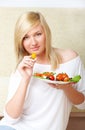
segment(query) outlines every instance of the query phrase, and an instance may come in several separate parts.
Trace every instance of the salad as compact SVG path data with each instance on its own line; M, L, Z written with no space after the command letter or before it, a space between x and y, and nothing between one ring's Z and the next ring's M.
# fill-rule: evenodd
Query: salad
M35 73L34 74L33 76L37 78L46 79L54 81L58 81L69 82L80 82L78 81L82 78L81 77L80 75L76 75L73 77L69 77L67 73L62 73L64 72L60 73L57 74L53 72L48 72L38 73L39 72Z

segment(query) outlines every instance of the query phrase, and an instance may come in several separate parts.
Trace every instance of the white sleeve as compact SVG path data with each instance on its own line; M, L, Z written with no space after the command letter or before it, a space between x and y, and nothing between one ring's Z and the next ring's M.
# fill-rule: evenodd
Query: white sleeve
M21 80L21 76L19 72L17 71L11 75L9 82L8 95L6 103L12 98L16 91L18 87ZM5 109L4 110L4 120L9 124L13 124L17 122L20 118L21 117L16 118L16 119L9 116Z
M6 110L4 108L4 118L2 119L4 124L4 122L8 125L12 125L19 121L20 117L16 118L13 118L7 114Z
M76 85L76 89L80 92L84 94L85 97L85 69L83 64L81 60L81 58L78 63L76 65L76 73L77 75L81 75L81 79ZM74 106L80 109L85 109L85 100L84 102L78 105L76 105Z
M8 95L6 103L7 102L14 96L14 95L20 83L22 77L21 76L18 70L14 73L13 72L10 78L9 82Z

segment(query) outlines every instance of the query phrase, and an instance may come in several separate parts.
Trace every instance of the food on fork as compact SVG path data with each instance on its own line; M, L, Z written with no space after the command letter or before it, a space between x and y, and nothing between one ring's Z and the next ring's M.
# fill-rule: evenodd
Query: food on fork
M35 59L36 57L36 53L32 53L31 56L32 59Z

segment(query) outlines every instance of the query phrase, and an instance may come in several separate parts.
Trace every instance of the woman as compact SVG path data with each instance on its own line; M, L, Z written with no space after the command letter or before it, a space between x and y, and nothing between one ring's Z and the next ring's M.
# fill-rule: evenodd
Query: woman
M80 58L78 54L74 51L70 49L69 50L65 50L51 47L51 34L50 29L44 18L40 13L34 12L27 12L20 17L16 24L15 33L15 49L18 62L15 72L12 75L10 79L9 91L7 101L5 107L4 113L4 117L0 123L6 126L10 126L16 130L50 130L66 130L66 129L68 122L70 113L73 105L80 109L85 109L85 103L84 99L85 91L85 81L84 83L85 76L85 72ZM34 77L33 78L33 74L37 72L40 73L47 72L53 71L57 74L63 72L67 73L70 77L72 77L76 75L81 75L81 80L77 83L71 82L67 84L57 84L47 83ZM37 57L35 59L31 58L31 53L36 53ZM5 130L4 127L3 130Z

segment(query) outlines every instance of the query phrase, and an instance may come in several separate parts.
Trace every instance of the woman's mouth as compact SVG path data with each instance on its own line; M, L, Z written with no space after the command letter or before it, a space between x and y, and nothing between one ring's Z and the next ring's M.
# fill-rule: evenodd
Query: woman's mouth
M35 47L31 49L33 53L33 51L38 51L39 49L39 47Z

